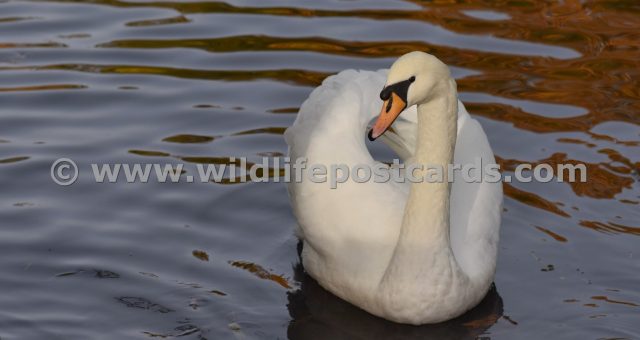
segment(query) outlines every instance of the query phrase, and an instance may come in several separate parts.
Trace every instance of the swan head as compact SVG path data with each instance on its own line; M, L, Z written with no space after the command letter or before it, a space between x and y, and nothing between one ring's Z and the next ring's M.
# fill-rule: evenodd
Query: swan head
M448 67L434 56L424 52L414 51L400 57L391 67L388 74L386 84L380 94L383 103L381 111L376 122L368 134L369 140L374 140L386 132L400 114L408 107L425 103L431 100L441 87L442 81L450 79L450 73Z

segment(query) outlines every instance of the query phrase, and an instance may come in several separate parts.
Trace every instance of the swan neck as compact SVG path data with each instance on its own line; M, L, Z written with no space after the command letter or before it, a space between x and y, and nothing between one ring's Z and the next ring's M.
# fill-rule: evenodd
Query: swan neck
M413 268L424 266L424 259L437 257L445 260L442 265L450 266L449 259L453 259L453 253L451 249L449 232L450 210L450 193L451 185L447 178L448 166L453 160L457 131L457 94L455 82L451 79L442 83L440 90L436 89L430 99L418 105L417 147L415 153L407 166L411 164L422 166L423 170L414 171L416 177L425 178L430 169L440 168L441 175L436 174L435 180L428 181L422 180L412 184L410 192L404 213L402 225L392 265L397 264L402 267L408 268L407 263L414 263Z
M425 169L420 175L427 176L434 181L421 181L412 185L409 199L406 208L403 228L419 240L441 242L443 247L449 247L449 225L450 211L449 207L451 184L448 179L449 165L453 162L457 131L457 93L454 80L443 83L441 91L436 91L432 99L427 102L418 105L418 131L416 151L413 158L413 163L422 165ZM428 169L433 176L426 174Z
M419 162L425 165L434 165L445 166L449 164L453 161L454 150L457 134L457 93L454 82L453 86L448 86L448 92L434 98L427 102L419 104L417 108L418 113L417 144L415 153L413 158L416 163Z
M457 131L457 92L453 78L443 83L440 91L435 91L429 100L418 105L418 124L416 152L406 166L410 164L441 168L443 173L442 181L418 181L412 185L405 208L401 229L392 258L379 286L391 295L404 291L403 282L415 282L417 278L426 287L440 286L453 288L466 283L466 276L462 271L455 258L450 242L450 214L449 203L451 186L447 178L447 165L452 163ZM425 171L415 170L414 176L425 176ZM441 274L433 275L434 270Z

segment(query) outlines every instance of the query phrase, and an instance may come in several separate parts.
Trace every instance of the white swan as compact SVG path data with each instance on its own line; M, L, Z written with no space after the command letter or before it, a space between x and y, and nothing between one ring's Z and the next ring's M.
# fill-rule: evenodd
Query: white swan
M291 182L288 187L293 210L299 224L298 236L304 240L302 256L304 269L326 289L345 300L373 314L396 322L414 324L436 323L459 316L479 303L490 287L495 271L503 195L501 183L468 183L462 180L460 171L456 171L453 183L377 183L373 181L358 184L351 179L332 190L328 183L313 183L306 177L299 183ZM473 163L476 158L481 157L484 165L495 163L494 156L484 132L478 122L471 118L457 97L456 85L446 65L433 56L420 52L413 52L400 57L388 71L375 72L347 70L326 79L303 104L295 122L285 133L292 162L299 157L305 157L308 164L325 164L329 170L332 164L381 166L371 156L365 144L368 124L377 112L382 112L368 137L375 138L383 134L385 140L407 163L437 165ZM395 118L406 108L405 112L394 122ZM385 132L393 122L393 128Z

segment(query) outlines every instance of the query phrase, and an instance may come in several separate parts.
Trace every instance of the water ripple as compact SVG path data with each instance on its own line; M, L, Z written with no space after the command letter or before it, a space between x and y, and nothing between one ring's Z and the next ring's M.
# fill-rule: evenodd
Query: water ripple
M175 1L68 0L52 1L0 1L0 271L0 289L12 293L0 295L0 339L176 337L207 339L324 338L408 339L511 338L515 337L638 338L637 310L640 294L637 288L640 187L640 86L640 9L634 1L384 1L283 0ZM504 173L511 176L519 164L586 164L588 183L507 183L496 285L478 308L458 319L439 325L416 327L388 323L363 312L326 292L304 273L299 261L286 189L281 183L242 183L226 176L221 186L207 183L92 183L91 164L185 163L181 178L196 174L198 164L242 166L240 157L248 157L247 168L266 157L283 157L288 150L282 135L313 88L330 75L347 68L375 70L388 67L397 56L413 50L430 51L450 66L468 111L482 124ZM62 188L50 181L50 165L60 156L74 159L81 170L77 184ZM375 153L392 155L378 143L369 145ZM278 179L284 174L268 167L266 176Z

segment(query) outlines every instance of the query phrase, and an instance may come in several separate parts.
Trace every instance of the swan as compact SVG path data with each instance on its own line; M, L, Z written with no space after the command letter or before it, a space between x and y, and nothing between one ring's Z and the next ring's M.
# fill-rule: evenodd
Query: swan
M452 181L404 183L397 181L355 181L353 177L333 188L328 184L309 180L312 164L357 166L389 167L373 159L366 146L365 138L373 140L379 137L393 149L406 164L440 165L446 169L447 164L469 164L480 158L483 165L495 165L494 155L482 127L468 113L457 97L456 85L447 66L434 56L418 51L402 55L388 70L372 71L347 70L325 79L303 104L293 125L284 132L291 161L302 158L307 162L301 177L289 182L287 186L293 212L298 222L296 234L303 242L301 257L306 272L328 291L371 314L396 322L416 325L442 322L459 316L479 303L491 287L495 274L503 196L501 183L497 181L464 182L460 171L454 171ZM372 128L367 127L377 112L381 112Z

